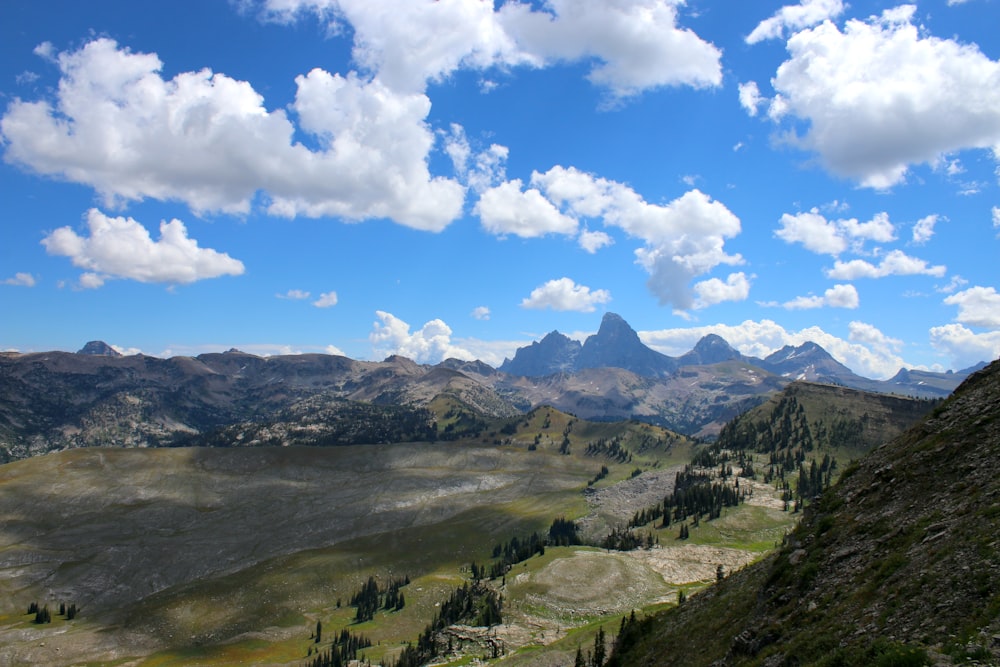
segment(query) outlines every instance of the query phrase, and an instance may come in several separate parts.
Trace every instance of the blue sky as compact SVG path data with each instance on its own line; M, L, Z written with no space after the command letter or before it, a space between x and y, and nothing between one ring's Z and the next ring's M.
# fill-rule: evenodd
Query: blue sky
M542 2L459 0L262 0L174 2L8 0L0 4L0 195L0 350L73 350L102 338L124 352L171 356L237 348L259 354L329 352L375 361L395 352L429 364L451 356L496 364L553 329L581 339L596 330L605 311L619 313L657 350L679 356L706 333L718 333L744 353L761 355L812 339L861 375L887 378L901 366L956 370L1000 355L1000 4L997 0L736 2L725 0L549 0Z

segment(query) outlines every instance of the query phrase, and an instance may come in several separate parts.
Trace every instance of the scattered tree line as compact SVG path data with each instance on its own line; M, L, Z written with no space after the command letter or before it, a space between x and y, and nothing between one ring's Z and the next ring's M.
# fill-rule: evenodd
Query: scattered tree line
M28 605L27 615L34 615L32 623L39 624L46 624L52 622L52 615L47 605L41 606L41 608L37 602L33 602ZM67 621L72 620L77 616L78 612L77 604L73 603L68 606L63 601L60 605L58 615L64 617Z
M601 438L588 444L585 450L586 455L596 457L600 456L621 463L632 462L632 454L627 448L622 445L623 437L619 435L611 439Z
M481 581L475 581L470 584L466 583L452 593L448 600L442 603L432 622L427 626L418 638L416 645L408 643L392 667L420 667L441 655L441 649L437 640L437 635L450 625L464 624L482 627L491 627L502 623L502 598L498 593Z
M356 607L355 619L357 623L362 623L373 619L376 612L381 609L387 611L398 611L404 608L405 604L404 594L400 589L411 582L408 576L401 579L392 579L385 588L381 588L373 576L369 576L365 584L351 597L350 605Z
M640 527L652 522L661 520L661 527L668 527L673 522L686 522L690 516L699 519L703 516L710 520L720 517L723 507L734 507L743 502L748 492L740 489L738 477L732 485L725 482L715 482L709 473L699 471L689 464L683 472L677 473L673 492L665 497L661 504L637 511L628 524L628 528Z
M535 555L544 555L546 546L561 546L578 545L582 543L578 533L578 526L574 521L559 517L554 520L545 536L535 532L526 538L515 537L504 543L499 543L494 546L492 552L493 564L481 565L475 562L469 566L473 580L496 579L503 577L515 564L525 561Z
M351 661L356 660L359 651L372 646L371 640L362 635L356 635L344 629L326 651L319 650L314 658L305 663L305 667L346 667ZM316 642L320 642L321 632L321 623L317 622Z
M594 478L588 481L588 487L592 486L609 475L609 470L607 465L602 465L601 470L596 474Z
M654 545L660 543L658 538L653 532L648 532L640 534L628 528L614 528L602 541L600 546L609 550L626 551L630 551L642 548L651 549Z

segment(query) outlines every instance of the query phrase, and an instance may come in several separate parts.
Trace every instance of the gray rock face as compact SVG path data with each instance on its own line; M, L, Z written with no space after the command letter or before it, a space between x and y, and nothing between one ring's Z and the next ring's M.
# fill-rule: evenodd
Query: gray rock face
M668 375L678 367L677 360L655 351L643 344L637 334L626 321L614 313L606 313L603 318L599 331L584 342L578 362L578 368L621 368L645 377Z
M564 372L574 372L578 369L577 362L582 347L579 341L573 340L557 331L553 331L545 336L542 340L518 349L513 360L507 360L500 366L499 370L508 374L529 377L539 377Z
M122 355L109 345L102 341L90 341L83 346L76 354L99 356L118 357Z

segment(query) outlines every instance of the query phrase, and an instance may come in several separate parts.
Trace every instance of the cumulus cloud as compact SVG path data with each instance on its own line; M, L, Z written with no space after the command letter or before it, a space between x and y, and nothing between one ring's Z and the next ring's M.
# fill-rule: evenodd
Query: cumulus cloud
M660 86L687 85L696 87L717 86L721 83L721 52L692 31L678 26L676 2L664 0L621 0L610 4L601 0L548 0L539 7L519 2L507 2L494 11L494 3L471 0L415 1L392 5L361 0L265 0L266 14L288 21L304 11L314 12L335 23L348 23L354 32L354 60L396 90L422 91L428 81L438 81L461 69L483 70L493 67L546 67L557 63L583 61L592 65L587 79L619 98Z
M739 103L747 112L749 116L757 116L759 106L765 101L761 96L757 83L753 81L738 84Z
M166 81L160 74L163 65L155 54L135 53L104 37L90 42L77 51L58 54L61 77L54 102L14 100L0 121L7 160L41 173L94 187L108 202L149 198L183 201L197 211L248 212L257 193L263 190L271 201L269 213L284 216L337 216L353 220L388 218L415 228L438 231L461 214L465 188L455 180L430 176L427 162L436 137L425 124L431 101L423 94L395 92L377 80L367 81L352 74L342 76L317 69L296 79L297 93L292 107L301 123L297 129L283 110L267 111L262 96L248 84L211 71L183 72ZM321 148L312 151L292 138L298 129L314 138Z
M313 302L313 305L318 308L328 308L334 306L338 303L338 294L334 291L322 293L317 300Z
M825 291L823 295L800 296L781 305L785 308L791 310L812 309L828 307L855 309L859 306L859 297L855 287L849 284L838 284Z
M600 219L604 225L622 229L631 237L641 240L646 244L635 251L636 261L650 275L647 285L663 304L669 304L680 310L687 310L695 306L690 281L722 264L734 265L743 263L742 256L726 254L724 247L726 239L736 236L741 230L740 220L720 202L695 189L664 205L649 204L629 186L568 167L557 166L544 173L534 172L530 183L556 211L564 212L570 219L589 218Z
M379 321L373 322L373 328L369 335L375 359L382 359L395 354L406 357L420 363L437 363L448 358L471 360L475 358L469 351L452 343L452 329L440 319L429 320L419 331L411 332L408 323L385 311L375 311Z
M923 244L928 242L933 237L935 224L940 220L940 215L932 214L922 218L915 223L912 232L912 240L914 244Z
M473 149L463 127L456 123L452 123L449 132L444 133L444 150L451 160L456 174L474 191L480 193L503 182L505 178L505 167L509 152L509 148L495 143L477 153Z
M885 212L876 213L870 221L860 222L854 218L848 219L828 220L816 207L807 212L795 214L783 214L780 220L781 227L775 231L775 235L788 243L799 243L812 252L837 256L852 245L858 251L864 241L888 242L895 239L895 229Z
M188 283L224 275L241 275L244 271L243 263L215 250L199 247L197 241L188 237L185 225L179 220L164 221L159 224L160 238L154 242L144 226L132 218L106 216L97 209L91 209L87 214L88 236L80 236L70 227L62 227L47 235L42 242L49 254L69 257L74 265L87 271L80 278L81 287L98 288L108 279L123 278L146 283Z
M993 206L991 210L992 222L994 228L1000 229L1000 207Z
M521 179L515 179L486 190L481 196L474 208L474 213L478 215L485 229L490 232L502 236L512 234L526 238L540 237L550 233L561 234L574 234L578 226L577 220L564 214L536 188L522 189Z
M596 60L587 78L594 84L606 88L616 97L626 97L651 88L675 85L686 85L698 88L721 85L721 51L692 31L678 26L676 2L660 0L626 0L610 3L603 0L546 0L543 12L533 11L528 3L505 3L500 10L500 20L525 53L538 62Z
M586 229L580 232L578 239L579 246L589 253L593 254L603 247L614 244L614 240L611 236L604 232L598 231L591 231Z
M963 324L990 329L1000 329L1000 296L994 287L975 286L944 298L944 304L958 306L958 314L955 321Z
M826 276L831 279L844 280L853 280L861 278L881 278L894 275L928 275L938 277L945 276L947 266L941 265L930 266L925 260L909 256L899 250L892 250L876 265L864 260L856 259L845 262L836 261L833 268L825 271Z
M768 115L775 120L791 116L809 125L804 135L797 136L791 126L786 138L792 144L817 153L822 164L834 174L859 181L862 185L883 190L903 181L911 164L934 163L941 155L972 148L990 149L1000 145L1000 62L990 60L974 45L924 35L912 22L915 6L904 5L865 20L850 19L842 30L829 21L793 34L786 43L790 58L780 65L772 81L775 92Z
M12 277L4 280L2 284L13 286L33 287L36 283L36 279L31 273L23 272L18 272Z
M840 230L834 222L828 220L814 208L809 212L794 214L783 214L780 220L781 228L775 231L775 235L788 243L799 243L809 250L815 253L836 256L843 252L847 247L847 242Z
M860 303L857 289L852 285L835 285L819 296L814 295L797 297L782 304L782 307L788 310L809 310L815 308L857 308Z
M980 362L987 362L1000 358L1000 331L991 331L983 333L976 333L960 324L949 324L929 329L930 337L932 346L951 359L953 367L959 369L970 367Z
M828 19L835 18L844 12L844 6L842 0L801 0L800 4L783 6L771 17L760 22L744 41L749 44L755 44L764 40L782 37L786 29L793 31L818 24Z
M485 306L480 306L473 309L471 315L474 319L484 321L489 320L491 316L491 312L489 308Z
M602 289L592 290L588 286L578 285L571 279L564 277L559 279L551 280L533 290L530 295L522 300L521 307L529 309L549 309L561 311L593 312L597 304L604 304L612 299L609 291Z
M692 308L701 309L720 303L728 301L742 301L747 299L750 289L750 281L743 272L736 272L729 275L725 281L718 278L713 278L696 283L692 288L696 296Z
M765 319L760 321L748 320L736 325L717 324L699 327L679 328L637 332L644 343L665 354L679 356L690 350L705 335L716 333L745 355L763 358L787 345L797 346L810 341L819 344L837 360L862 376L885 379L892 376L902 367L909 367L897 353L899 342L883 334L873 326L853 321L848 328L850 333L848 341L814 326L795 331L788 330L771 320Z

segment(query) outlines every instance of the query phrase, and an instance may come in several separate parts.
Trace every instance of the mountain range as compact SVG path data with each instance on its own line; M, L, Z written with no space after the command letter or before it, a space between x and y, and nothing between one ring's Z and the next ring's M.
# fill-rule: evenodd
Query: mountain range
M497 369L479 361L449 359L435 365L422 365L395 355L381 362L359 361L336 355L313 354L260 357L232 349L227 352L165 359L142 355L123 356L101 341L88 342L79 352L0 353L0 460L12 460L55 449L102 444L153 446L184 444L201 435L239 423L267 421L307 399L311 409L354 410L352 403L386 406L429 407L437 397L446 396L474 414L490 417L513 416L545 404L590 420L639 419L688 435L713 438L727 421L797 380L839 385L870 391L929 398L946 397L973 369L952 373L902 370L891 380L879 381L857 376L814 342L785 347L762 359L742 355L719 336L707 335L682 357L670 357L647 347L620 315L606 313L597 332L581 344L556 331L521 349Z

